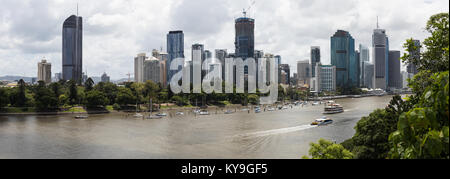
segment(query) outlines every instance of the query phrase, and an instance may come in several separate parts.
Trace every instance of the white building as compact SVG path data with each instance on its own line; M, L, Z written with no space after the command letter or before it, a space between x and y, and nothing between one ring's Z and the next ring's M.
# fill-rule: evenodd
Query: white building
M52 81L51 76L52 78L51 67L51 63L48 63L44 58L42 61L38 63L38 81L43 81L47 84L51 83Z
M136 56L134 60L134 65L135 71L134 69L135 82L143 83L144 81L144 62L147 58L145 53L141 53Z
M316 76L314 79L314 84L315 86L313 87L315 92L332 91L336 91L336 68L335 66L327 65L322 65L319 63L315 66Z

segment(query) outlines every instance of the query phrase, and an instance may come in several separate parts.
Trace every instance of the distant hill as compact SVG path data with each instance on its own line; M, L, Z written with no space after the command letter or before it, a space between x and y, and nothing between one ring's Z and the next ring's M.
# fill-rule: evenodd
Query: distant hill
M0 79L2 81L20 81L18 80L22 79L26 82L31 82L32 80L32 78L37 78L35 77L31 77L15 76L1 76Z

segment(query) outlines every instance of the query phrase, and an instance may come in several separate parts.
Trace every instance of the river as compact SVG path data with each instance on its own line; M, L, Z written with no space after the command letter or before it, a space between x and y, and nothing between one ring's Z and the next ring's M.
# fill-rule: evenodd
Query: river
M321 138L337 142L341 142L353 136L355 132L354 127L360 118L369 114L376 109L386 107L392 96L374 97L340 99L335 101L344 107L344 113L327 116L334 120L333 124L327 126L313 127L309 125L313 120L322 117L323 105L289 108L288 110L258 113L239 112L232 114L213 114L209 116L195 116L188 114L184 116L174 116L161 119L144 120L127 117L122 113L95 115L90 115L88 119L82 120L74 119L72 115L60 116L33 116L29 115L17 116L0 116L0 158L27 158L38 159L42 158L97 159L109 158L130 159L138 158L151 159L188 159L205 158L224 159L228 158L237 159L297 159L308 154L309 142L316 142Z

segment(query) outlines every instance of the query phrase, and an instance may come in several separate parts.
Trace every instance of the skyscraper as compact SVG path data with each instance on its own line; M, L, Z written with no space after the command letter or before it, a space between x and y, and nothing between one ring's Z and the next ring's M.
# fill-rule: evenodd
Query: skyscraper
M215 52L215 58L218 59L221 64L222 72L222 78L224 81L225 77L225 58L226 58L228 54L227 55L227 50L225 49L216 49Z
M144 66L143 70L144 74L144 82L149 81L151 81L155 83L160 83L162 79L161 76L161 65L159 59L155 58L157 57L151 56L153 57L149 57L149 59L144 61Z
M318 46L315 46L311 47L311 59L312 73L312 77L314 78L316 74L315 72L316 68L316 64L321 62L321 60L320 47Z
M279 67L279 83L286 84L286 85L290 84L290 68L288 64L280 64ZM285 73L284 80L282 74Z
M106 83L110 82L110 76L107 75L106 72L101 76L101 82Z
M309 60L304 60L302 61L298 61L297 63L297 67L298 85L300 87L304 87L308 88L310 87L311 75L311 66L309 62Z
M74 80L77 84L81 85L82 81L82 32L83 28L82 27L82 17L78 16L72 15L64 21L63 27L62 38L62 74L64 80Z
M377 29L379 28L375 29L372 37L373 57L374 64L375 70L375 79L374 84L375 82L374 88L386 89L388 80L388 76L387 72L389 48L388 45L388 38L384 29Z
M364 64L370 62L369 49L365 46L361 44L359 45L360 59L360 86L365 86L364 83L365 79L364 77L365 71Z
M38 76L37 80L39 81L43 81L44 83L48 84L52 82L51 77L52 76L51 71L51 63L49 63L44 59L42 59L42 61L38 63Z
M348 89L354 87L358 87L358 79L359 77L357 71L359 65L356 60L355 49L355 42L353 38L348 31L338 30L331 38L331 65L336 67L336 86L344 89Z
M365 62L364 65L364 82L363 86L369 88L374 88L374 79L375 81L374 75L375 71L374 70L374 64L373 64L369 62Z
M322 66L320 62L315 66L316 70L315 70L317 73L315 77L314 91L319 92L328 91L328 92L337 90L336 89L336 68L335 66L327 65L323 65Z
M167 46L168 60L166 64L167 78L167 82L169 83L173 76L173 75L182 70L182 66L179 66L178 70L170 70L170 68L172 61L178 58L185 58L184 53L184 35L183 31L170 31L167 35Z
M247 58L254 57L254 34L255 20L251 18L246 17L244 13L244 17L241 17L235 20L235 53L236 57L240 57L244 60Z
M134 60L134 70L135 82L142 83L144 82L144 62L147 58L146 54L145 53L141 53L136 56Z
M388 87L391 89L401 89L403 85L402 82L401 70L400 57L400 51L389 51L389 56L388 71L388 78L389 78L388 82Z

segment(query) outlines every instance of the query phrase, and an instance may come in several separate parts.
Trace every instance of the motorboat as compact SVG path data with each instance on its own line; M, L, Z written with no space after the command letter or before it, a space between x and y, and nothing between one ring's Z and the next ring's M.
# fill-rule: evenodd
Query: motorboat
M153 115L149 115L151 116L147 116L146 119L159 119L163 118L163 116Z
M160 113L156 114L156 116L165 117L167 116L167 113Z
M272 107L270 108L268 108L267 111L275 111L276 109Z
M225 114L233 114L234 112L230 110L228 110L223 113Z
M333 119L332 121L330 118L323 116L325 117L319 118L321 119L317 119L310 125L314 125L321 126L331 124L333 123Z
M209 115L209 112L205 110L201 110L199 113L199 115Z
M74 117L76 118L74 119L87 119L88 117L89 116L79 115Z
M140 118L145 117L140 113L135 113L137 114L133 115L133 117L138 118Z
M176 115L184 115L184 113L182 112L177 112Z

